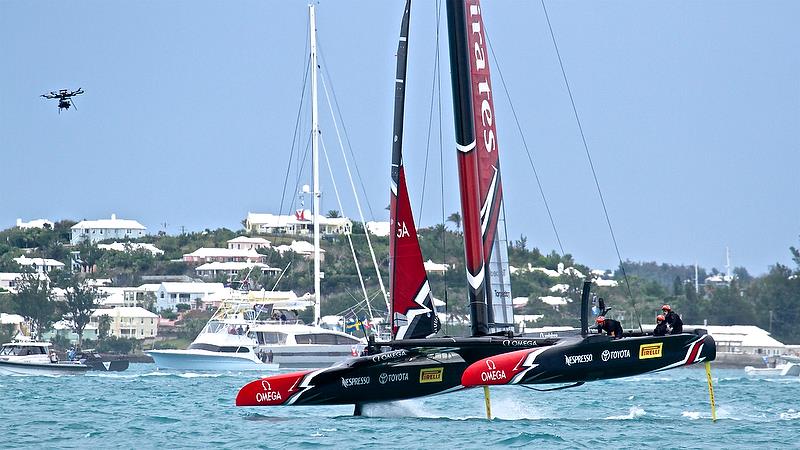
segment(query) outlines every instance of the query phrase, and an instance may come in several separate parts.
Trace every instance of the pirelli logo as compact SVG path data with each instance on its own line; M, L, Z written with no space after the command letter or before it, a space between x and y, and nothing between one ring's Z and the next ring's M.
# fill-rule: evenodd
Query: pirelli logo
M640 345L639 354L639 359L662 358L662 351L663 343L658 343L656 344L644 344Z
M419 383L435 383L442 382L443 378L443 367L436 368L431 368L421 369L420 372Z

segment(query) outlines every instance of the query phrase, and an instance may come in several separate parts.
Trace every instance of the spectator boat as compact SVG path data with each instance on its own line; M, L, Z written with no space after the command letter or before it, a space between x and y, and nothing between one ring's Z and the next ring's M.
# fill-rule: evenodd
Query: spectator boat
M16 340L0 346L0 375L50 375L48 376L82 374L89 370L89 366L77 361L59 361L50 343L25 340Z
M309 306L310 302L303 300L284 300L264 303L257 299L225 300L193 342L184 350L151 350L146 352L160 369L211 371L276 370L280 367L313 368L326 367L360 352L365 342L345 333L316 326L305 325L296 315L295 311Z

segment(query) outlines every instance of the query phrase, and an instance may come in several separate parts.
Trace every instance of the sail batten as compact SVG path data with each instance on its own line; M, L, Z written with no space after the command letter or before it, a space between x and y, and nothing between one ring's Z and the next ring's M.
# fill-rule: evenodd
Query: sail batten
M411 0L407 0L403 17L397 55L393 136L390 195L390 286L392 311L390 313L393 337L397 339L424 338L438 331L439 323L433 303L429 282L425 271L407 188L402 155L402 147L408 36Z

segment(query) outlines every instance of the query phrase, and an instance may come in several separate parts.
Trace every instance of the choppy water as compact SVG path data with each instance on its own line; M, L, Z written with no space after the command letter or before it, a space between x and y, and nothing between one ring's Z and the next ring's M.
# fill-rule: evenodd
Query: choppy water
M684 369L627 379L591 383L575 389L545 393L514 387L492 387L494 421L484 420L482 389L471 389L447 395L365 407L365 417L351 417L352 407L237 408L232 404L239 387L256 376L251 373L206 374L157 372L152 364L136 364L123 373L93 373L77 377L0 377L0 448L179 448L296 448L313 447L352 448L381 446L387 448L494 448L498 447L603 448L771 448L800 446L800 379L749 379L742 370L714 370L719 421L712 424L703 369Z

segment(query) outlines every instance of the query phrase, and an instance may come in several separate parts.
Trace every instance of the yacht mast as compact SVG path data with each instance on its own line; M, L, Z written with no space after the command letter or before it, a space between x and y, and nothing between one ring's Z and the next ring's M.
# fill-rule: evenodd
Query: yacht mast
M314 256L314 290L315 300L314 323L319 324L321 315L320 264L320 242L319 229L320 201L319 178L319 159L318 148L319 132L317 98L317 62L315 12L313 4L309 5L310 35L311 94L312 100L312 154L313 202L312 210L313 224Z

